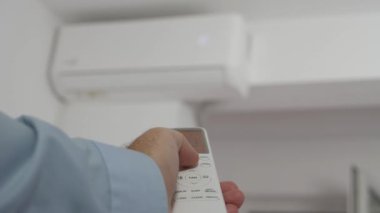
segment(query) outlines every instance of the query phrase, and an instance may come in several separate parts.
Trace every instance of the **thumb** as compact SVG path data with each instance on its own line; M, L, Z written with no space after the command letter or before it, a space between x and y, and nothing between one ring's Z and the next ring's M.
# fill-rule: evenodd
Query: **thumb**
M178 132L181 136L182 140L180 140L179 147L179 162L180 168L185 168L194 167L198 164L199 156L198 152L194 149L188 141L183 134L182 134Z

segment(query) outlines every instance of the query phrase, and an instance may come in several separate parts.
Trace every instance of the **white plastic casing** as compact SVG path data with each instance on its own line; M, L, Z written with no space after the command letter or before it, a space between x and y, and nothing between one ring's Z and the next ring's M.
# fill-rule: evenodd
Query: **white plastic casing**
M197 167L187 170L179 172L177 180L177 187L174 199L173 213L223 213L227 213L226 209L215 165L209 141L205 129L201 128L186 128L182 129L176 129L180 131L183 130L193 130L198 131L203 134L208 147L209 153L207 154L199 154L199 162Z
M211 15L207 16L192 16L122 22L94 23L64 26L60 29L55 50L52 72L53 85L58 93L66 99L114 99L121 100L148 99L165 99L170 98L190 100L219 99L231 96L239 96L247 93L249 85L246 78L247 46L247 36L245 26L241 17L237 15Z

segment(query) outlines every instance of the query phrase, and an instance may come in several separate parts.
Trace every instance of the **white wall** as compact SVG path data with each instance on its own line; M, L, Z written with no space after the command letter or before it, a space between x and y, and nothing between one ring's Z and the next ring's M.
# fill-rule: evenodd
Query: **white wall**
M55 122L55 114L59 106L48 85L46 74L50 48L52 43L54 29L57 23L55 17L51 15L42 3L38 0L2 0L0 3L0 100L0 110L13 116L17 116L21 114L27 114L35 116L51 122Z
M349 184L349 169L352 164L360 165L375 178L380 179L380 108L374 109L319 110L303 111L242 113L212 115L205 119L205 125L208 129L221 179L236 180L247 194L252 209L261 210L296 210L345 210L346 191Z
M165 102L151 102L129 103L74 103L67 105L61 109L58 119L59 126L72 136L77 137L82 137L91 139L105 143L119 146L123 144L128 144L133 141L136 137L150 128L155 127L165 127L169 128L182 127L191 127L196 125L195 115L194 109L188 105L177 101L167 101Z

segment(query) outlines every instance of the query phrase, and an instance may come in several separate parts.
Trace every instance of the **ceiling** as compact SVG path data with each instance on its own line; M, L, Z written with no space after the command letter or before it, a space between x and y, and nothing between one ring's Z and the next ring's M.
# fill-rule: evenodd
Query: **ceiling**
M66 22L78 22L99 21L119 19L129 19L192 14L215 13L240 13L247 19L262 19L321 15L332 14L359 13L380 12L380 1L376 0L41 0L46 3L50 9Z

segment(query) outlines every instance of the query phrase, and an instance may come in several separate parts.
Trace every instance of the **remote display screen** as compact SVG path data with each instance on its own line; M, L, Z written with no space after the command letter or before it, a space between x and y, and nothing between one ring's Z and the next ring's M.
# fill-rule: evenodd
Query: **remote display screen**
M204 154L208 154L209 152L208 145L207 147L206 137L203 132L204 131L198 130L183 130L179 129L178 131L180 131L186 138L193 147L198 153Z

